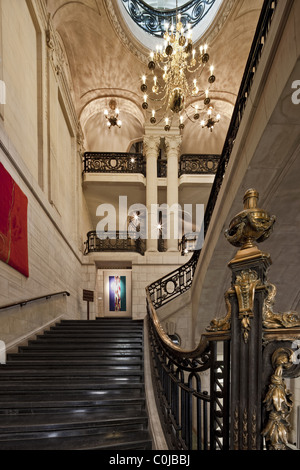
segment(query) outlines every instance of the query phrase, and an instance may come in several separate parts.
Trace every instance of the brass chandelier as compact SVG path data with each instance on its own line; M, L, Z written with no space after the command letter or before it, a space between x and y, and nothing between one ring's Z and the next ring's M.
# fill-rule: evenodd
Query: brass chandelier
M200 119L202 127L208 127L211 131L215 123L219 121L220 116L214 117L209 94L211 85L215 82L214 65L208 66L209 61L208 46L205 44L196 49L192 42L192 31L189 25L184 26L181 20L181 15L177 14L177 25L165 23L164 46L156 46L156 52L151 51L148 65L149 73L142 77L141 91L143 92L143 99L142 108L150 114L150 123L155 124L164 121L166 131L169 131L173 121L183 130L185 118L195 122ZM200 79L204 71L208 71L207 85L203 88L200 83ZM197 104L190 106L188 114L186 107L188 100ZM200 109L198 103L203 101ZM208 111L208 117L203 117Z
M122 122L119 118L119 109L117 108L117 104L115 100L111 99L109 103L110 112L106 108L104 111L104 115L107 121L107 126L110 130L110 128L116 126L120 128L121 128L122 124Z

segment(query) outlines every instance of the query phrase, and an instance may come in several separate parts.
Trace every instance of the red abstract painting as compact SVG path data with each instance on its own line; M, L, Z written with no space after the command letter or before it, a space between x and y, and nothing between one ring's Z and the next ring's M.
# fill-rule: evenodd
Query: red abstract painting
M24 275L29 278L28 259L27 221L28 199L0 162L0 260L4 262Z

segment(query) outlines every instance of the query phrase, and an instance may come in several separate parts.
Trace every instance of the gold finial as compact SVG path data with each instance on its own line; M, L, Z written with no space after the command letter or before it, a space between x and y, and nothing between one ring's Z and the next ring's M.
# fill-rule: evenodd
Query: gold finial
M232 245L240 248L239 256L252 256L258 253L262 253L256 247L255 242L261 243L271 235L276 218L275 216L271 216L264 210L257 207L258 204L259 194L256 189L248 189L245 194L243 200L244 206L244 210L235 216L230 223L229 229L224 232L227 239ZM248 250L246 254L245 250Z
M254 189L250 189L246 191L246 192L243 199L244 204L244 208L245 210L250 209L257 208L257 204L259 197L259 196L258 192Z

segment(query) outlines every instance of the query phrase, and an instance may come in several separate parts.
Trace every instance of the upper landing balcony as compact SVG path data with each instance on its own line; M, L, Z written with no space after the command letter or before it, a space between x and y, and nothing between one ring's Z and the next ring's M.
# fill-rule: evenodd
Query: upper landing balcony
M118 153L96 152L85 152L83 162L83 182L87 183L92 182L119 181L124 183L129 182L140 183L146 185L146 158L140 153ZM179 185L187 182L196 183L212 183L217 170L218 164L220 159L220 155L187 154L180 157L178 164L178 171ZM167 159L159 157L157 161L157 176L159 179L159 184L162 186L166 185L167 171Z

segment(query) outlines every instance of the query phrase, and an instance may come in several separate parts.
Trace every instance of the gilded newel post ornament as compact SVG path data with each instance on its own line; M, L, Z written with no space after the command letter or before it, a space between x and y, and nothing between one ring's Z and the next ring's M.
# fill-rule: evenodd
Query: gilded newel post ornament
M229 227L224 233L228 242L239 249L229 264L232 274L231 286L225 294L227 313L223 318L213 320L208 328L210 332L230 332L231 355L230 406L231 411L230 436L230 447L234 450L261 450L265 446L271 450L282 450L288 448L289 419L293 406L292 396L285 386L284 375L293 378L300 375L299 357L295 366L292 342L300 339L300 319L296 312L276 313L273 310L276 292L276 287L268 282L267 275L271 262L270 255L260 250L257 245L268 239L272 233L276 218L258 207L259 193L254 189L249 189L244 195L244 209L231 220Z
M253 306L255 290L258 286L261 286L265 279L260 277L260 272L249 268L251 261L263 260L266 267L265 272L271 261L269 255L261 252L255 243L260 243L269 238L272 232L276 217L270 215L264 210L257 207L259 195L255 189L249 189L244 196L244 210L235 216L230 223L229 229L225 231L225 237L232 245L240 248L229 265L236 274L233 279L232 287L226 292L225 297L227 308L227 315L222 319L216 319L212 321L208 330L213 331L220 331L229 330L231 326L232 307L229 299L231 294L236 294L239 307L239 318L241 322L244 341L248 341L251 324L251 318L253 318ZM235 268L243 265L244 269Z
M255 242L260 243L268 239L273 229L276 218L270 215L264 210L257 207L259 195L255 189L249 189L244 196L244 210L235 216L230 223L229 229L224 232L227 239L233 246L240 247L242 251L237 255L244 256L247 254L252 255L259 251L256 246ZM248 250L248 253L247 253L242 250Z

